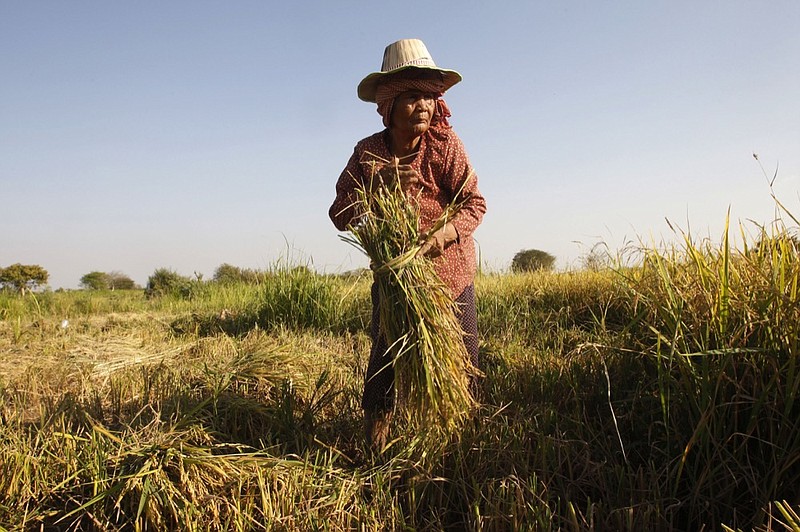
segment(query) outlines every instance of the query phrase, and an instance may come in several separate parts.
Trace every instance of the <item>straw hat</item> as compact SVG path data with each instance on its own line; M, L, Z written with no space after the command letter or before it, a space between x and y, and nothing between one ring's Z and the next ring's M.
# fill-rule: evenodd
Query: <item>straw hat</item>
M379 82L386 76L410 68L428 69L441 72L446 90L462 80L462 76L456 71L437 67L423 42L418 39L403 39L391 44L386 47L380 72L374 72L365 77L359 84L357 92L360 99L369 102L375 102L376 89Z

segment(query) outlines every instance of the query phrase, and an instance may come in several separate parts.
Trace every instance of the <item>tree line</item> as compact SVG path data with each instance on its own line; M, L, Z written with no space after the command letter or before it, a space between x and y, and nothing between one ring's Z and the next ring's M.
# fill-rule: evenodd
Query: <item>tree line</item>
M0 289L15 291L23 295L29 291L34 291L46 286L49 278L49 273L41 265L28 265L17 263L4 268L0 267ZM202 282L202 274L195 274L195 280L167 268L159 268L150 276L144 289L147 295L160 295L168 293L181 293L191 290L193 283ZM83 290L127 290L142 289L127 275L117 270L109 272L93 271L82 276L79 285ZM511 271L517 273L553 270L556 258L547 252L535 249L523 249L516 254L511 263ZM254 283L264 278L267 272L234 266L224 262L214 272L213 281L221 283Z

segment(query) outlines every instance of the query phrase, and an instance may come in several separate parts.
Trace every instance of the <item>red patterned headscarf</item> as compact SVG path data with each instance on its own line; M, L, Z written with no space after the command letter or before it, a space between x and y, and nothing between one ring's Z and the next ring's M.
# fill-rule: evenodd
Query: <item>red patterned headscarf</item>
M444 86L441 82L433 80L413 79L395 79L382 82L377 86L376 93L377 111L383 118L384 126L389 127L394 100L399 94L411 90L416 90L434 94L436 106L431 122L431 127L438 127L447 129L451 128L447 119L451 114L446 102L442 98Z

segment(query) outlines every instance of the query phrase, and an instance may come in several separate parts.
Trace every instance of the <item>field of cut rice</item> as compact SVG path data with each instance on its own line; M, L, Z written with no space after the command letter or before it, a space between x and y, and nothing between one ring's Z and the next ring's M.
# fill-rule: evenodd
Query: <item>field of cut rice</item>
M797 530L800 525L800 305L798 298L800 255L796 239L782 229L750 237L740 248L687 238L681 246L637 250L626 263L598 271L482 275L476 280L483 378L482 403L458 429L434 442L424 440L401 418L395 421L388 450L376 456L365 447L359 402L368 352L369 278L318 275L304 268L277 269L251 283L221 284L210 282L184 296L145 297L141 291L0 294L0 529L22 530Z

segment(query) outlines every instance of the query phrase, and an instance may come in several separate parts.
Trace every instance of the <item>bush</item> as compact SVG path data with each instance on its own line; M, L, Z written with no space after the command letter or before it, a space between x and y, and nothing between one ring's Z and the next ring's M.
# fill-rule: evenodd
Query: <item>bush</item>
M225 284L231 284L240 282L249 283L253 283L257 282L259 278L259 274L257 271L249 269L245 269L226 263L222 263L215 271L213 277L213 281Z
M165 268L159 268L149 277L145 291L145 295L149 298L169 295L177 297L187 298L191 296L194 282L190 278L183 276L172 270Z
M542 270L548 271L553 269L555 261L555 257L547 252L535 249L520 250L513 258L511 266L511 270L516 273L531 272Z

